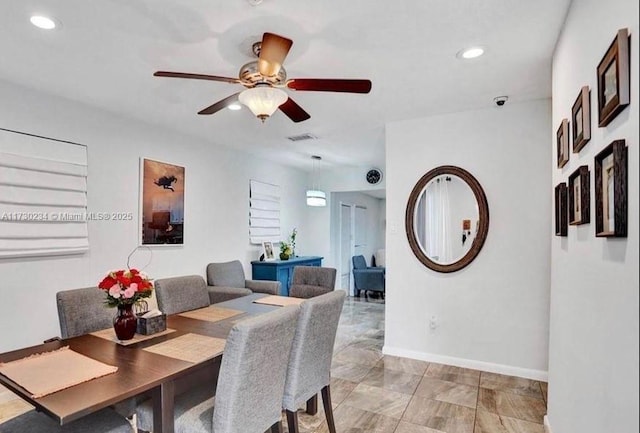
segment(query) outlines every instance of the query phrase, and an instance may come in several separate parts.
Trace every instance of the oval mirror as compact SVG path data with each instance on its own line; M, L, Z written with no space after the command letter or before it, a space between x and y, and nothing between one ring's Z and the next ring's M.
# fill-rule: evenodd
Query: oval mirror
M424 265L433 270L447 273L459 270L471 263L481 250L487 236L489 223L489 210L485 194L479 182L466 170L453 166L441 166L427 172L415 185L408 200L405 218L405 227L410 246L415 255Z

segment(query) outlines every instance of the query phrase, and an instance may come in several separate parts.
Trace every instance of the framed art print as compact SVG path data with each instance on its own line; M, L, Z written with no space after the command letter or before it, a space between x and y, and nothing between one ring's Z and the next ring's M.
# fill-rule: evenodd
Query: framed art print
M567 202L567 184L564 181L555 187L555 236L567 236L568 229Z
M590 118L590 92L588 86L583 86L572 108L572 121L571 121L573 141L573 153L578 153L589 141L591 137Z
M598 100L598 118L600 127L606 127L630 102L630 82L629 37L627 29L621 29L605 54L597 68Z
M594 157L595 171L596 231L596 237L627 237L627 194L628 169L627 164L627 147L624 140L616 140L609 145Z
M557 150L557 167L560 168L564 167L569 160L569 124L568 119L563 119L560 126L557 131L557 138L556 142Z
M140 210L141 234L140 245L182 245L184 241L184 219L185 167L149 159L141 158L141 177Z
M568 203L569 225L582 225L590 222L590 173L587 165L582 165L569 176L567 188L568 188Z
M267 261L271 261L275 260L275 257L273 243L270 241L262 241L264 260Z

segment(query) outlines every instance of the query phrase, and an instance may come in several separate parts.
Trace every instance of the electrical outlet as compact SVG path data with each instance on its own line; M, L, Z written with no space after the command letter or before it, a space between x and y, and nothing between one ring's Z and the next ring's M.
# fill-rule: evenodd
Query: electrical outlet
M432 315L430 319L429 324L430 329L434 330L438 327L438 323L437 318L435 315Z

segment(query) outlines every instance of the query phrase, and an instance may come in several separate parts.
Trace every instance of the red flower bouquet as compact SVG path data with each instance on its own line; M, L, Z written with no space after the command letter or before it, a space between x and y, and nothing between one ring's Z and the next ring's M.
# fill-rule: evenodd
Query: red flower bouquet
M98 287L107 293L106 304L110 307L115 307L135 304L140 300L151 296L153 289L153 284L150 278L146 274L135 269L119 270L109 272L99 284Z

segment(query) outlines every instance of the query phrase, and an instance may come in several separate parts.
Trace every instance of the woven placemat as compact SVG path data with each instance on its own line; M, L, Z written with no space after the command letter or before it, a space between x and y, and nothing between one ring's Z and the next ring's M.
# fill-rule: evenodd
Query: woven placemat
M236 310L217 307L213 306L203 308L186 312L179 314L180 316L198 320L213 322L219 321L238 315L242 314L245 312Z
M0 363L0 373L13 381L32 394L32 398L39 398L76 385L110 374L115 373L119 368L108 365L71 350L66 346L56 350L33 355L25 358L5 363Z
M111 341L123 346L127 346L131 345L147 340L175 332L176 330L168 328L164 331L149 335L135 334L131 340L126 340L122 341L117 338L115 332L113 328L108 328L103 330L102 330L91 333L91 335Z
M210 358L217 356L223 353L226 342L225 339L210 337L191 333L183 335L152 346L142 349L146 351L189 362L198 363Z
M279 306L284 306L299 305L307 299L291 297L286 297L273 295L262 298L257 299L253 301L255 303L268 305Z

